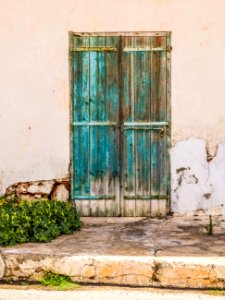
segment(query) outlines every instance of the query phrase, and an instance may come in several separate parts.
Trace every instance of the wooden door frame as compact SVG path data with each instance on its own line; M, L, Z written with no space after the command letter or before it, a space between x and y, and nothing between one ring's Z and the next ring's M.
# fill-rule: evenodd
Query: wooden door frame
M69 49L72 49L74 41L74 37L95 37L100 36L104 37L117 36L130 36L134 37L149 36L162 36L166 37L167 43L167 47L171 47L171 31L147 31L111 32L75 32L69 31L69 47L68 51L69 63L69 87L70 91L69 112L69 120L70 136L69 134L70 142L70 162L69 166L70 188L70 199L74 201L73 189L74 183L74 158L73 153L74 145L73 141L74 139L73 120L74 102L73 85L74 81L73 62L73 52ZM167 136L167 158L169 171L168 172L168 192L167 209L167 213L171 213L171 168L170 159L171 137L171 75L171 51L167 51L166 68L167 72L166 91L166 97L167 101L166 116L169 123L169 128Z

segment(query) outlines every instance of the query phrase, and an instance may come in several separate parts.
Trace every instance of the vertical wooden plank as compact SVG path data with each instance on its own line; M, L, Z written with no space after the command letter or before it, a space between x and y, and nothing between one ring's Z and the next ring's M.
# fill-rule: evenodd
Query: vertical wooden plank
M160 61L160 52L151 52L151 80L152 84L151 95L151 121L159 121L159 99L158 94L160 86L159 85L160 81L159 79L160 71L159 73ZM159 167L160 162L158 152L159 154L159 146L160 136L158 130L152 130L151 133L151 191L151 196L159 196L159 184L160 186L159 179L160 181L159 174L160 176ZM151 216L154 216L158 214L158 200L153 198L151 201ZM161 37L151 37L151 47L161 47Z
M156 196L156 199L153 199L151 203L151 215L156 216L160 215L165 209L161 206L166 205L166 201L162 202L161 201L159 206L159 200L155 200L166 193L165 189L166 179L165 173L167 172L165 162L166 141L165 134L163 134L158 130L152 130L151 137L151 148L152 152L151 161L151 192L152 196ZM152 89L151 100L151 121L162 121L166 120L166 52L152 52L151 65ZM166 37L152 37L152 47L166 47Z
M144 130L139 129L135 131L136 137L136 197L137 195L136 204L136 216L150 216L150 199L145 200L137 198L139 195L147 197L151 194L150 185L150 159L151 155L150 150L150 130L142 129ZM141 51L136 53L135 76L136 77L135 82L136 82L135 89L136 87L135 104L135 122L150 122L150 98L151 94L150 69L150 52L146 51ZM136 40L137 46L143 47L150 46L150 37L137 37Z
M151 217L155 217L160 218L165 217L167 213L167 200L165 199L152 199L151 202Z
M167 109L167 99L166 94L167 90L166 86L167 82L166 77L167 76L166 71L166 61L167 51L158 51L156 52L152 52L152 75L154 80L152 86L152 94L153 98L152 107L152 121L163 121L167 120L166 107ZM167 46L167 42L166 37L152 37L151 40L152 47L159 47L166 48Z
M170 197L171 193L171 189L170 182L171 182L170 175L170 158L171 138L171 51L167 51L166 56L166 119L169 123L169 126L167 127L166 136L167 141L166 142L166 146L167 150L165 160L166 160L167 180L167 197L168 195L167 204L167 213L171 212L170 211L171 205L171 201ZM166 39L166 44L169 49L171 46L171 32L167 32Z
M79 127L74 126L74 145L73 149L74 163L74 196L89 195L90 191L89 172L89 160L88 156L89 144L89 135L88 128L84 126ZM81 53L74 52L74 57L74 114L73 121L78 122L88 121L89 117L89 54L85 52ZM89 38L87 37L84 38L76 37L74 39L74 46L89 46ZM82 201L82 205L79 201L78 207L81 211L82 215L89 215L89 201L83 202Z
M165 125L164 130L161 134L160 145L160 154L159 152L160 158L160 188L159 192L161 200L158 202L162 202L160 209L161 215L165 217L167 210L168 184L168 175L169 171L168 166L168 158L167 154L168 150L167 145L167 137L168 131ZM160 121L167 120L167 52L165 51L160 53L160 86L161 86L159 95L160 99L160 105L159 109L160 111L159 115ZM162 47L167 47L167 37L161 38L161 43ZM163 195L167 196L163 199Z
M74 53L70 50L73 50L70 48L74 47L74 34L71 32L69 32L69 74L70 94L70 98L69 109L70 113L69 116L70 136L70 165L69 169L70 173L70 184L69 199L74 201L75 206L77 205L76 204L74 200L74 157L73 153L74 145L74 129L73 125L74 111Z
M103 122L105 121L106 112L105 107L105 62L105 53L102 51L98 52L90 52L90 121ZM106 142L105 138L106 134L106 130L104 126L90 126L90 144L91 148L90 155L90 162L91 184L91 195L105 195L105 186L106 164ZM105 216L105 199L100 199L98 200L91 200L91 215L98 216ZM105 46L105 37L90 37L90 46Z
M126 199L126 197L132 197L136 192L136 185L135 162L135 140L134 131L129 129L128 130L124 129L124 144L123 167L123 181L124 189L123 212L123 216L135 216L135 199ZM134 122L134 113L135 91L135 79L134 75L135 55L134 53L122 52L122 81L123 79L122 89L123 116L125 122ZM123 37L122 48L135 46L135 39L132 37Z
M120 187L119 176L120 172L119 149L119 135L120 133L118 128L111 126L106 126L105 130L106 148L106 166L107 172L105 176L105 184L106 186L105 191L106 195L114 195L115 199L111 200L111 199L106 200L105 205L105 212L106 216L118 216L120 213ZM105 120L109 122L116 122L118 125L119 119L119 57L120 37L106 37L105 46L112 46L118 49L116 52L106 52L105 55L106 72L105 95L105 104L106 116Z
M160 72L159 81L160 86L159 93L159 121L162 121L167 120L167 63L166 61L167 53L167 51L160 52L160 59L159 74ZM160 150L159 156L160 162L160 168L159 172L160 172L159 178L160 176L160 182L159 193L161 197L161 199L163 195L167 195L168 190L167 188L168 184L167 151L167 129L165 125L163 128L164 131L160 133L160 146L159 144ZM166 37L162 37L164 38L161 38L161 46L166 48L167 46L167 41ZM166 203L168 202L164 201L164 205L168 204Z

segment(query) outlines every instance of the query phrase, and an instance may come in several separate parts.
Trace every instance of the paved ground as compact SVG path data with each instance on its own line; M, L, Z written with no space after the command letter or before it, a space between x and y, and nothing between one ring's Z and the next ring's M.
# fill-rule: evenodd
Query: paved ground
M146 290L141 289L115 288L100 288L96 287L92 288L88 288L84 290L68 291L64 292L54 291L50 291L31 289L0 289L0 300L44 300L88 300L88 299L95 300L107 300L111 299L116 300L188 300L213 300L211 299L220 300L224 300L225 296L220 295L219 293L216 295L212 294L208 294L200 292L176 291L155 290L145 289Z
M45 271L69 275L76 282L139 286L150 286L184 288L225 288L225 217L213 217L213 235L209 235L206 228L209 223L209 217L178 217L163 219L129 218L83 218L84 225L80 231L68 236L63 236L49 243L33 243L23 244L11 247L0 248L0 279L11 280L24 280L32 281L42 276Z
M28 243L6 248L0 248L5 251L12 249L13 251L34 253L52 253L82 255L115 255L138 256L225 256L225 217L213 217L213 228L214 234L210 236L207 233L206 227L209 221L209 217L199 217L181 217L162 219L130 218L83 218L84 225L80 231L68 236L63 236L50 243L46 244L41 243L37 244Z

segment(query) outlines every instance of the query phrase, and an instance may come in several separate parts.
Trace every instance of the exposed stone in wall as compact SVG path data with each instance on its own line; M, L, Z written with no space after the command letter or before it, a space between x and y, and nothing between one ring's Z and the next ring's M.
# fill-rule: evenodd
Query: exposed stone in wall
M179 142L171 149L171 181L172 179L171 201L172 211L179 214L196 213L222 214L225 213L225 143L219 145L217 152L214 158L208 161L208 155L206 147L206 142L203 140L195 138L191 138L185 141Z
M45 180L26 182L22 182L16 183L8 187L5 194L6 197L10 197L15 196L22 200L24 199L29 200L42 198L55 199L66 201L69 199L69 195L70 183L69 178L65 178L61 179Z
M64 185L66 184L58 183L60 184L55 184L52 190L51 194L51 198L54 199L60 199L62 201L67 201L69 198L69 189Z

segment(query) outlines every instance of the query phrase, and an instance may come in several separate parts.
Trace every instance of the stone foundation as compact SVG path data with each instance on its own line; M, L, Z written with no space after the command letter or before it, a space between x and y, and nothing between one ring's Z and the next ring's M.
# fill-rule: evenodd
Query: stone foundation
M64 179L42 180L38 181L22 182L16 183L12 185L7 188L4 196L9 198L10 197L16 197L20 200L26 199L27 200L31 200L43 198L52 199L57 199L62 201L66 201L69 200L70 180L69 178L62 178Z

